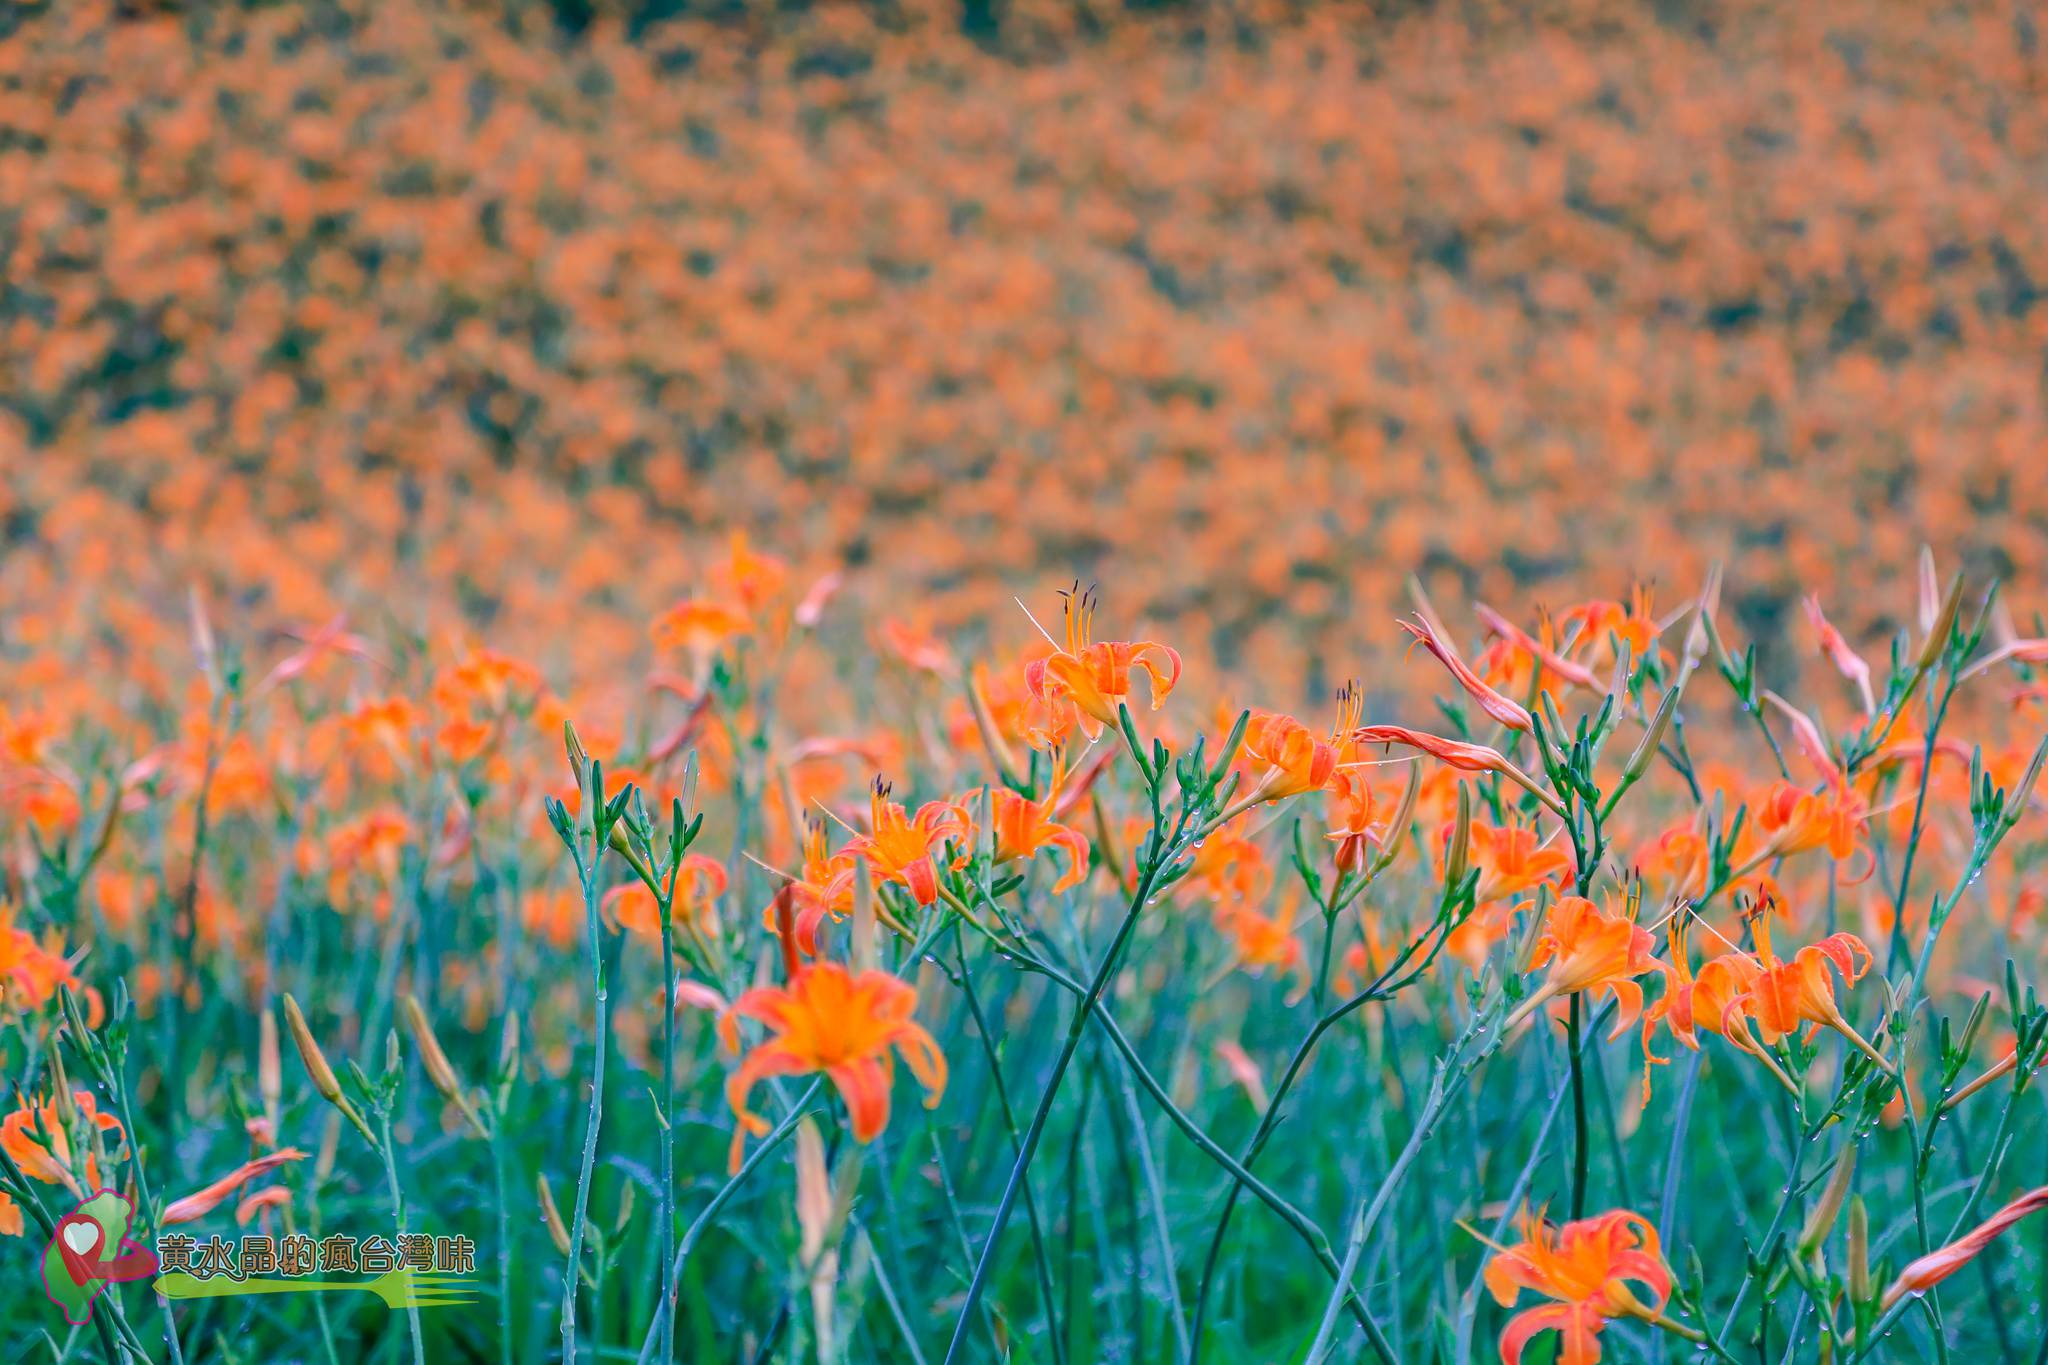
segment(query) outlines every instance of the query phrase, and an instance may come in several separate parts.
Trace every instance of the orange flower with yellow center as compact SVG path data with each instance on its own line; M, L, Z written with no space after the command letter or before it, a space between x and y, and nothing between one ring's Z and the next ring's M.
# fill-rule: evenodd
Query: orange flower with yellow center
M928 802L912 816L900 805L887 800L891 788L878 777L871 788L871 834L852 839L845 850L865 860L880 878L904 885L920 905L930 905L939 889L932 853L947 837L965 838L970 824L960 806L947 802Z
M1524 1212L1520 1219L1520 1243L1498 1251L1483 1270L1486 1286L1499 1304L1510 1308L1525 1288L1557 1301L1518 1313L1507 1324L1498 1340L1503 1365L1518 1365L1531 1338L1550 1330L1559 1333L1558 1365L1591 1365L1601 1359L1599 1335L1607 1322L1621 1316L1659 1323L1672 1290L1672 1274L1662 1258L1658 1234L1645 1218L1628 1210L1615 1210L1553 1228L1540 1214ZM1631 1283L1648 1292L1649 1301L1639 1298Z
M746 1108L754 1083L771 1076L824 1073L847 1103L854 1140L866 1144L887 1126L894 1055L899 1054L926 1091L926 1107L936 1107L946 1084L946 1063L932 1037L914 1021L915 988L880 970L853 973L837 963L818 961L798 968L785 987L756 987L742 994L720 1021L721 1036L732 1051L739 1051L737 1020L743 1017L763 1023L774 1035L748 1052L726 1084L726 1097L738 1120L728 1164L737 1173L748 1133L761 1137L772 1130L768 1120Z
M1134 670L1141 669L1149 676L1153 709L1157 709L1178 682L1183 664L1177 651L1155 641L1091 641L1092 620L1097 603L1092 589L1082 590L1063 591L1065 642L1046 657L1028 662L1025 672L1026 689L1033 697L1057 710L1071 705L1085 734L1092 740L1117 721L1117 707L1131 695Z
M1609 1037L1617 1037L1643 1013L1644 993L1636 978L1662 969L1663 964L1652 955L1652 935L1636 922L1637 898L1632 891L1622 914L1606 914L1583 896L1566 896L1550 907L1529 964L1531 970L1548 966L1546 977L1503 1024L1507 1032L1551 998L1583 992L1612 994L1618 1006L1618 1017Z

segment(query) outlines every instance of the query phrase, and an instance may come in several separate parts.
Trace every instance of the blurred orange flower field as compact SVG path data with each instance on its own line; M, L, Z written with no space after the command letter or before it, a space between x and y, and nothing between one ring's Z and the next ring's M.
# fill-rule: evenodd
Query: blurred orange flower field
M321 0L193 6L77 0L0 12L0 1253L19 1276L0 1329L24 1359L539 1361L2001 1361L2048 1360L2044 964L2048 700L2048 72L2040 12L2013 3L1112 3L1108 0Z

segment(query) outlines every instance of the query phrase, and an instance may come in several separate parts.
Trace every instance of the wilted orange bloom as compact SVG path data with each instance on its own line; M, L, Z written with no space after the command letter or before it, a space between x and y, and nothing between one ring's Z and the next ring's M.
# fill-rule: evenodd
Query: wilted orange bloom
M1488 746L1442 737L1393 724L1378 724L1361 727L1350 736L1356 744L1400 744L1419 749L1451 766L1465 771L1506 773L1514 766L1497 750Z
M851 839L845 851L866 860L879 878L904 885L919 904L928 906L937 895L937 874L931 855L948 837L965 840L971 825L964 811L955 803L935 801L927 803L911 817L902 805L888 801L890 787L877 777L871 790L871 833Z
M261 692L309 674L314 665L329 655L341 655L364 659L374 657L365 637L347 631L346 615L338 614L317 628L290 633L301 642L300 647L279 661L258 684L257 691Z
M1511 1308L1522 1289L1531 1289L1558 1302L1523 1311L1509 1320L1498 1341L1503 1365L1519 1365L1528 1342L1543 1331L1559 1333L1558 1365L1591 1365L1601 1359L1599 1334L1609 1320L1626 1317L1649 1321L1659 1319L1672 1291L1672 1274L1662 1258L1658 1234L1645 1218L1626 1210L1614 1210L1554 1228L1537 1213L1524 1212L1519 1219L1520 1243L1496 1252L1483 1269L1486 1286L1499 1304ZM1647 1303L1630 1285L1638 1285L1649 1295Z
M249 1161L227 1175L192 1194L179 1199L166 1206L159 1221L166 1225L195 1221L211 1211L250 1180L288 1163L303 1160L307 1154L299 1149L287 1147ZM238 1221L247 1222L238 1213Z
M70 1136L64 1125L58 1105L50 1099L31 1100L0 1120L0 1144L26 1175L44 1183L64 1185L75 1190L100 1186L100 1172L93 1152L86 1150L82 1166L75 1162ZM114 1115L101 1113L91 1092L76 1090L71 1099L79 1120L87 1129L123 1135L122 1125ZM35 1133L39 1123L43 1135Z
M1158 708L1179 680L1182 664L1178 651L1153 641L1091 642L1092 620L1097 603L1092 589L1063 591L1065 643L1044 658L1030 661L1025 668L1025 689L1035 698L1051 707L1071 707L1077 714L1079 725L1091 740L1101 734L1104 727L1117 722L1117 707L1130 696L1133 668L1142 669L1150 678L1153 710Z
M1472 866L1479 870L1476 899L1479 904L1518 896L1548 882L1557 881L1570 875L1573 860L1562 848L1542 846L1535 828L1511 826L1495 827L1474 819L1470 827L1469 858ZM1447 845L1453 831L1446 825L1442 838Z
M1538 785L1530 776L1497 750L1487 746L1451 739L1390 724L1363 726L1350 736L1355 744L1400 744L1419 749L1454 768L1466 771L1500 773L1538 798L1541 803L1561 817L1563 812L1557 799Z
M1452 647L1440 638L1426 617L1419 614L1412 620L1400 620L1399 625L1441 662L1451 673L1454 679L1479 705L1484 712L1498 723L1512 730L1526 732L1532 729L1532 717L1524 706L1497 691L1463 662Z
M1528 658L1527 668L1537 675L1530 690L1541 690L1544 686L1543 671L1553 673L1564 682L1594 690L1599 690L1603 683L1587 667L1568 658L1553 647L1554 628L1547 616L1541 624L1541 638L1531 635L1483 603L1474 603L1474 610L1487 628Z
M899 1053L927 1093L926 1107L936 1106L946 1084L946 1063L931 1036L913 1020L917 994L912 986L878 969L854 974L835 962L817 961L800 967L785 987L756 987L742 994L719 1024L728 1047L738 1052L737 1018L752 1018L767 1026L772 1036L749 1051L727 1083L726 1095L737 1119L729 1166L735 1173L740 1165L746 1134L765 1135L772 1129L767 1120L746 1107L753 1084L769 1076L824 1072L847 1103L854 1140L866 1144L887 1126L894 1053Z
M1883 1294L1880 1306L1887 1309L1904 1297L1926 1292L1973 1260L1993 1240L2014 1224L2037 1210L2048 1207L2048 1185L2032 1190L2009 1203L1984 1222L1955 1241L1907 1264Z
M1244 1089L1255 1110L1263 1113L1268 1104L1268 1095L1256 1064L1238 1042L1226 1039L1217 1041L1213 1049L1214 1055L1221 1061L1233 1080Z
M275 1208L288 1208L291 1203L291 1192L287 1187L279 1185L267 1187L252 1193L237 1204L234 1215L237 1226L245 1226L260 1214L265 1215L262 1227L269 1227L268 1210Z
M1529 963L1531 971L1548 965L1549 971L1533 993L1518 1006L1502 1027L1508 1031L1535 1009L1556 996L1583 992L1612 994L1619 1009L1609 1038L1618 1036L1634 1023L1643 1011L1644 994L1636 979L1664 967L1652 954L1653 936L1636 922L1637 900L1631 893L1622 914L1605 914L1586 897L1566 895L1550 907Z

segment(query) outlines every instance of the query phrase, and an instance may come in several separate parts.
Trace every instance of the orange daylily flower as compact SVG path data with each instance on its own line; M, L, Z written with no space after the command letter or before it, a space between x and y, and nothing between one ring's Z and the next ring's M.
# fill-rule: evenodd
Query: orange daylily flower
M1531 1289L1558 1302L1526 1310L1511 1318L1498 1340L1503 1365L1518 1365L1529 1341L1545 1330L1559 1333L1558 1365L1592 1365L1602 1357L1598 1336L1608 1321L1621 1317L1657 1322L1673 1288L1671 1272L1662 1257L1657 1233L1646 1219L1628 1210L1616 1210L1553 1227L1538 1214L1525 1211L1519 1221L1520 1243L1497 1251L1483 1270L1486 1287L1501 1306L1512 1307L1522 1289ZM1646 1303L1629 1285L1639 1285L1651 1296Z
M97 993L85 987L54 937L48 947L13 923L14 907L0 901L0 1003L17 1012L40 1009L54 998L60 987L69 986L82 994L90 1005L89 1014L97 1014L101 1007Z
M888 801L891 788L878 777L871 788L871 833L851 839L845 851L866 860L879 878L904 885L920 905L929 905L937 895L937 875L931 854L948 836L964 840L971 825L964 811L955 803L935 801L927 803L911 817L902 805Z
M1845 985L1853 986L1873 966L1872 952L1862 939L1851 933L1837 933L1799 949L1788 962L1779 960L1772 951L1769 928L1771 902L1767 898L1751 916L1756 958L1760 970L1741 996L1723 1005L1722 1032L1735 1046L1755 1055L1806 1024L1809 1037L1822 1026L1833 1028L1888 1073L1893 1067L1845 1018L1836 1000L1832 973L1839 973Z
M1635 979L1664 967L1652 954L1653 936L1637 923L1638 898L1632 891L1622 914L1606 914L1582 896L1565 896L1549 908L1528 968L1550 967L1544 979L1503 1024L1507 1032L1545 1002L1557 996L1584 992L1613 994L1619 1011L1609 1038L1618 1037L1643 1013L1644 993Z
M1830 784L1818 793L1781 780L1774 782L1750 804L1758 830L1765 838L1764 845L1751 861L1755 863L1823 847L1836 862L1851 859L1861 846L1860 832L1869 815L1868 802L1845 784ZM1869 875L1868 871L1853 880L1859 882Z
M1480 870L1476 900L1482 904L1517 896L1547 882L1569 876L1572 870L1571 856L1559 847L1542 847L1536 828L1509 826L1494 827L1475 820L1470 827L1469 857L1472 865ZM1446 825L1442 835L1447 844L1452 830Z
M1358 873L1365 867L1369 848L1383 848L1396 832L1386 827L1399 814L1398 807L1375 820L1378 798L1364 770L1339 767L1323 790L1330 798L1332 822L1324 837L1337 845L1333 863L1340 872Z
M1150 678L1153 709L1157 710L1179 681L1182 665L1180 653L1165 645L1150 640L1090 642L1092 623L1097 603L1093 588L1083 589L1063 590L1065 645L1025 666L1025 686L1032 696L1049 705L1069 705L1077 714L1082 730L1092 740L1117 721L1117 708L1131 693L1133 669L1142 669Z
M1239 966L1255 977L1263 975L1269 968L1302 976L1306 966L1303 949L1294 932L1294 907L1291 901L1270 914L1262 913L1248 904L1220 907L1216 914L1216 925L1232 938Z
M1649 585L1638 583L1626 603L1610 599L1595 599L1567 609L1558 615L1555 626L1570 652L1582 652L1587 668L1602 668L1616 659L1616 644L1625 645L1633 665L1639 665L1650 653L1661 630L1652 610L1652 594Z
M1551 623L1546 618L1541 627L1542 638L1532 636L1484 603L1475 603L1473 609L1488 629L1529 657L1531 669L1552 671L1563 681L1597 691L1603 685L1590 669L1563 656L1549 643L1554 633Z
M1660 997L1643 1015L1642 1042L1645 1061L1644 1096L1647 1101L1650 1088L1650 1066L1667 1064L1668 1059L1656 1056L1651 1049L1651 1038L1658 1023L1666 1024L1675 1039L1697 1052L1699 1031L1720 1034L1729 1009L1749 988L1764 970L1751 954L1735 949L1711 958L1694 972L1686 942L1688 912L1681 910L1673 919L1669 932L1669 963L1664 966L1664 988Z
M701 658L708 655L728 640L751 632L754 623L743 611L720 602L692 598L677 604L655 620L651 629L652 641L660 649L681 648L693 656Z
M0 1120L0 1145L26 1175L44 1183L64 1185L73 1189L97 1188L101 1178L93 1153L86 1151L82 1169L75 1163L71 1143L57 1103L45 1098L30 1101ZM88 1128L125 1136L120 1121L111 1114L101 1113L91 1092L74 1090L71 1101L81 1122ZM35 1133L40 1123L42 1136Z
M854 1139L865 1144L881 1133L888 1120L893 1048L926 1090L926 1107L936 1107L946 1085L946 1063L934 1040L912 1017L917 1001L914 987L878 969L854 974L835 962L819 961L799 967L785 987L756 987L742 994L720 1021L720 1032L730 1050L738 1052L737 1018L751 1018L766 1025L774 1036L750 1050L726 1084L726 1097L738 1120L730 1155L730 1170L738 1172L747 1134L766 1135L772 1128L767 1120L746 1107L754 1083L769 1076L825 1073L847 1103Z
M990 788L990 821L994 834L993 861L997 864L1029 858L1045 847L1057 847L1067 852L1070 867L1050 889L1057 895L1083 882L1090 865L1090 844L1079 831L1052 818L1062 806L1065 781L1064 755L1057 758L1046 796L1036 801L1009 788ZM965 866L969 859L965 854L955 863L956 868Z
M713 902L726 891L730 878L724 865L710 856L692 853L685 856L676 874L670 922L677 927L692 925L707 930L714 924ZM661 930L658 901L645 885L637 880L621 884L607 893L603 903L619 926L659 945Z
M1328 787L1351 745L1349 734L1356 729L1363 698L1355 683L1348 683L1338 692L1338 718L1327 740L1319 739L1303 723L1288 715L1258 711L1248 719L1242 741L1243 754L1255 767L1264 767L1243 803L1275 801Z
M827 917L837 920L853 908L856 855L852 851L830 852L828 830L822 820L806 820L802 875L787 883L792 905L791 933L796 950L808 957L818 954L817 933ZM777 905L772 903L764 909L764 924L773 932L780 932Z

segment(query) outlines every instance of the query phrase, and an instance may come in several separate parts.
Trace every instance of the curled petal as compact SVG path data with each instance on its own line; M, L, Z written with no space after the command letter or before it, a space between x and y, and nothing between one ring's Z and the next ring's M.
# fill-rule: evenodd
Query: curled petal
M1993 1240L2019 1220L2048 1205L2048 1185L2035 1189L2009 1203L1987 1220L1957 1240L1909 1263L1884 1293L1882 1303L1887 1309L1902 1297L1925 1292L1973 1260Z

